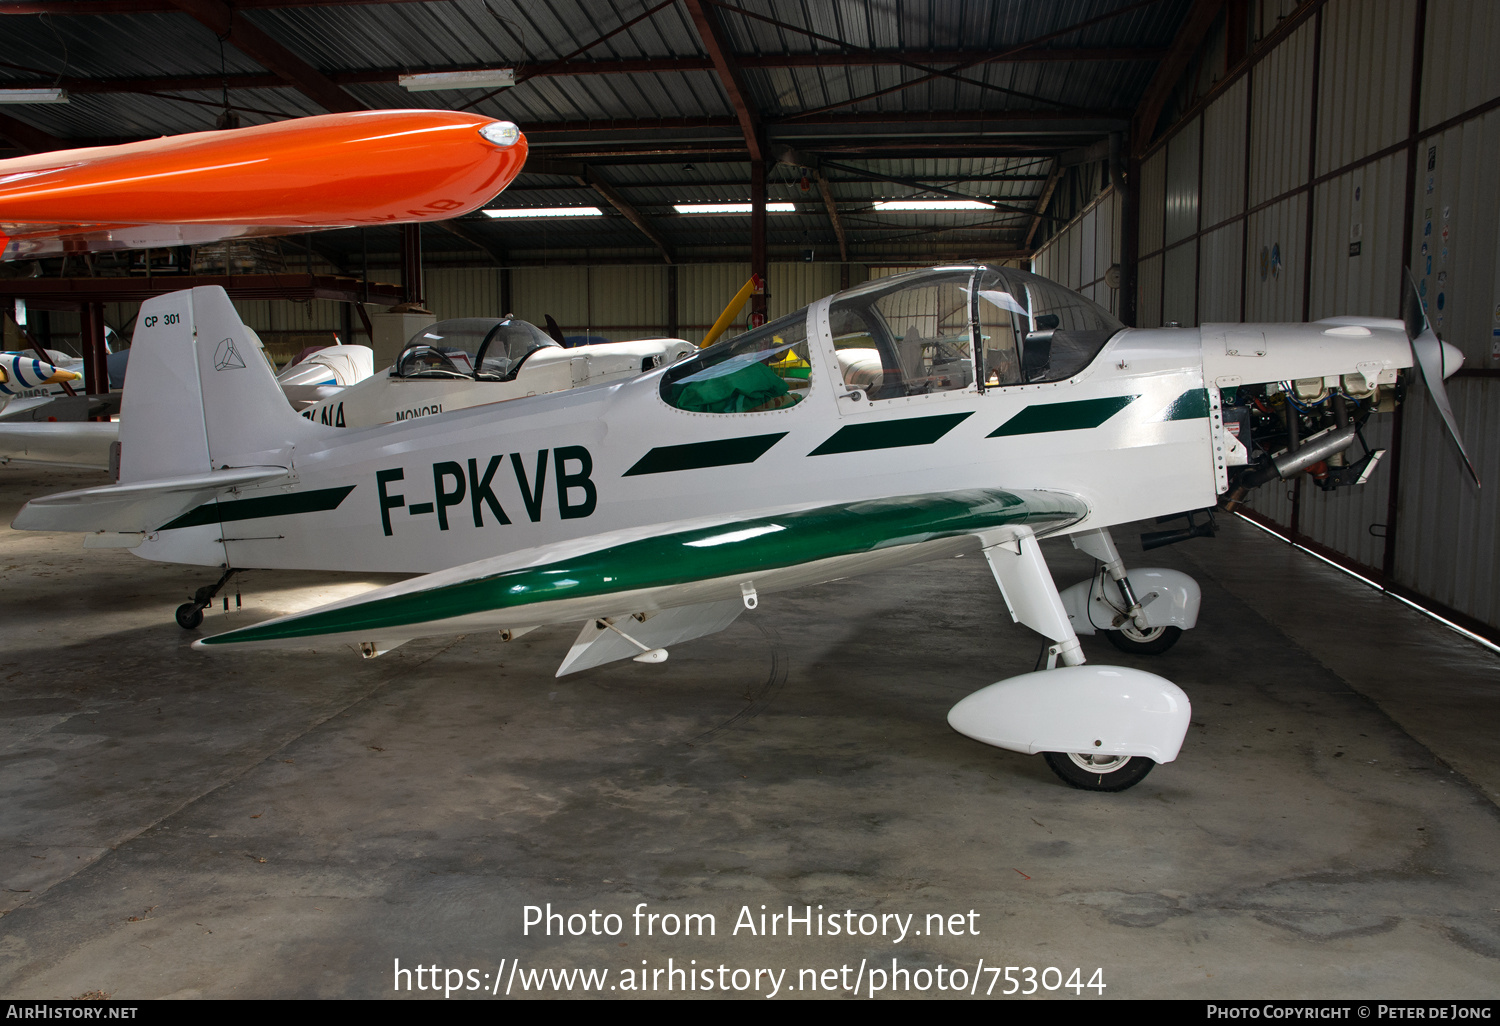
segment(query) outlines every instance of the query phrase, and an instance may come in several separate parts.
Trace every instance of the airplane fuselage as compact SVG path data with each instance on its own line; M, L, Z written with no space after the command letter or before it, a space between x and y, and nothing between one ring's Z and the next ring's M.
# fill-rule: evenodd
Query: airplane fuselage
M804 398L788 408L746 413L690 413L663 400L660 371L625 381L362 430L319 433L319 444L293 449L294 482L246 489L192 511L153 534L134 551L146 558L209 565L420 573L540 545L693 518L974 488L1020 488L1067 492L1083 499L1091 512L1075 531L1206 506L1217 496L1212 390L1205 389L1198 331L1123 331L1085 368L1066 380L1040 384L975 387L881 400L851 391L840 374L825 300L809 308L807 330L812 366Z

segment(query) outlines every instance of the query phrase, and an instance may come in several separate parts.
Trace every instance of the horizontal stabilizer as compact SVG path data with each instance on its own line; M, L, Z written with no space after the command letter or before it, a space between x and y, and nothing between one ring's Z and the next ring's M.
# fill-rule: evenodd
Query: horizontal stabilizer
M12 522L12 528L20 530L141 533L154 530L230 488L273 480L289 473L285 467L250 467L90 488L48 495L28 502Z
M667 609L641 620L634 616L615 619L617 630L601 625L601 621L591 619L584 627L556 673L558 677L626 658L635 658L645 651L665 648L724 630L745 610L742 598Z

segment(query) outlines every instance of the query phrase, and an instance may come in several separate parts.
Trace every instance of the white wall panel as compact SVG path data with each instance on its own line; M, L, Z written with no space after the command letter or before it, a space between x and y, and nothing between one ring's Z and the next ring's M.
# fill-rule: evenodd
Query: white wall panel
M1342 314L1363 314L1392 317L1401 315L1400 292L1406 175L1406 154L1399 153L1324 183L1315 190L1310 315L1312 319Z
M681 337L698 342L737 292L750 277L751 271L749 262L739 263L684 264L679 269L678 299ZM743 331L748 318L748 311L738 318L737 326L730 329L731 335Z
M837 263L801 262L771 263L768 269L770 297L768 304L768 316L773 319L795 311L839 290L840 269ZM851 285L856 283L851 276Z
M1500 328L1500 291L1497 287L1497 237L1500 233L1500 190L1496 184L1496 170L1500 155L1500 112L1492 112L1425 140L1419 153L1418 180L1421 187L1417 197L1411 263L1424 292L1429 314L1440 337L1463 350L1469 367L1494 367L1500 364L1492 356L1493 332Z
M1167 151L1164 147L1142 162L1139 207L1139 250L1143 255L1154 252L1162 248L1165 212Z
M578 266L516 268L512 270L512 302L515 309L510 311L520 318L544 326L546 315L550 314L570 333L576 333L588 323L589 268ZM496 317L508 311L497 311Z
M1317 174L1327 173L1405 138L1408 131L1415 0L1381 0L1376 17L1368 0L1332 0L1323 7L1322 48L1319 69L1319 114L1317 132Z
M1143 328L1159 326L1162 322L1162 287L1163 257L1159 255L1139 261L1137 273L1137 286L1138 290L1137 311L1138 326Z
M1195 119L1176 133L1166 147L1167 157L1166 188L1164 223L1164 241L1167 246L1188 237L1198 230L1199 192L1199 155L1201 119Z
M1420 126L1425 129L1433 126L1500 95L1500 62L1495 59L1500 50L1500 4L1489 0L1428 0L1428 14L1425 37Z
M1254 9L1255 23L1255 38L1261 39L1273 32L1282 20L1291 15L1299 5L1299 0L1258 0Z
M1076 251L1079 263L1078 280L1081 285L1091 283L1102 275L1102 270L1096 272L1096 244L1099 219L1099 206L1095 205L1092 209L1088 210L1079 221Z
M1246 278L1246 320L1251 321L1301 321L1302 308L1303 250L1305 233L1305 195L1299 194L1251 215L1249 219ZM1279 254L1279 268L1275 258Z
M1244 197L1248 79L1242 76L1204 111L1203 126L1202 225L1207 227L1244 212Z
M1197 241L1192 241L1167 250L1164 257L1162 308L1161 316L1163 322L1176 322L1185 328L1198 324L1196 309Z
M1199 323L1214 322L1235 322L1240 320L1243 247L1243 222L1236 222L1208 233L1201 238L1199 256L1199 286L1197 319Z
M461 317L499 317L509 312L501 308L501 271L497 268L442 268L425 271L423 278L426 305L440 320Z
M1314 25L1310 19L1255 67L1251 107L1250 200L1252 206L1283 194L1307 180Z
M1314 540L1347 556L1368 567L1378 568L1382 565L1385 543L1383 535L1372 534L1372 526L1386 523L1390 475L1390 464L1384 460L1364 486L1343 487L1325 493L1310 479L1304 481L1299 517L1299 530ZM1392 422L1391 416L1376 416L1368 421L1362 433L1372 449L1389 448ZM1356 442L1353 453L1363 455Z
M1459 427L1486 488L1477 491L1467 481L1439 419L1423 394L1409 399L1403 426L1397 569L1398 580L1435 600L1500 628L1500 557L1495 526L1500 520L1500 497L1493 486L1500 478L1500 392L1493 378L1457 378L1449 380L1447 389Z
M601 334L610 334L609 328L639 337L665 334L669 322L668 303L668 272L665 264L648 265L609 265L590 268L589 281L589 329L599 328Z

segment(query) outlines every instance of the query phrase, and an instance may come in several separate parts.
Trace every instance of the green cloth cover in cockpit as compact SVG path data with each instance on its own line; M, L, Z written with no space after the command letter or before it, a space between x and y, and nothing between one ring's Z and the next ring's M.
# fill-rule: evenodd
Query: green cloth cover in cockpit
M759 361L752 361L746 365L721 375L691 381L681 386L674 397L673 405L682 410L693 412L726 413L750 411L789 394L788 385L779 375Z

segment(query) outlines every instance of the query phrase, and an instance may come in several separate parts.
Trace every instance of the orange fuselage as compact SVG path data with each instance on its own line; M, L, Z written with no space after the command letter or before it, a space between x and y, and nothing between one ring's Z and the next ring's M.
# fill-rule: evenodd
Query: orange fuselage
M520 171L528 151L524 135L507 145L490 142L480 130L499 123L481 116L453 111L405 110L332 114L234 130L202 132L116 146L57 151L0 161L0 234L18 238L93 233L124 225L245 226L252 235L277 227L297 230L449 219L474 210L503 190Z

